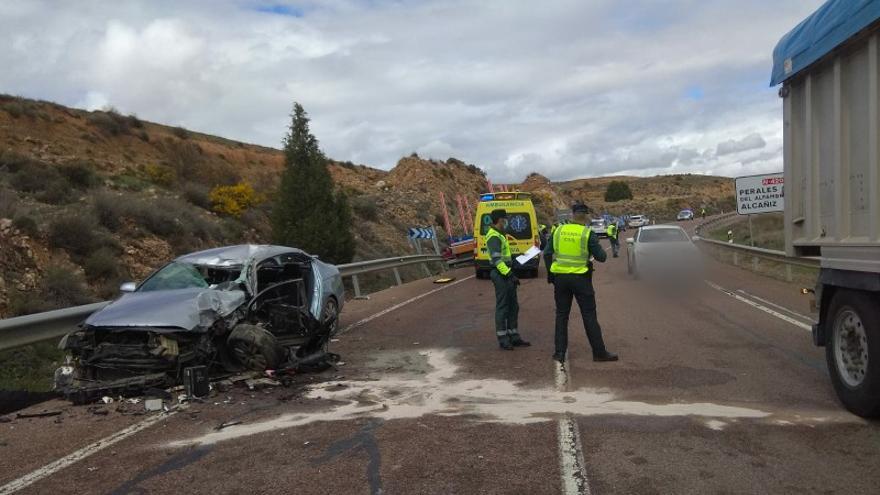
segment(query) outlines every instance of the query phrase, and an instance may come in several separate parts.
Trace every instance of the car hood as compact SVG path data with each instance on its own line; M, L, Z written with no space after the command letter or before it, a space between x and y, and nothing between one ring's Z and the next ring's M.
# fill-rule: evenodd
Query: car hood
M244 303L246 297L244 292L236 290L226 291L198 288L128 293L86 319L85 325L97 327L151 327L206 331L217 319L227 316Z

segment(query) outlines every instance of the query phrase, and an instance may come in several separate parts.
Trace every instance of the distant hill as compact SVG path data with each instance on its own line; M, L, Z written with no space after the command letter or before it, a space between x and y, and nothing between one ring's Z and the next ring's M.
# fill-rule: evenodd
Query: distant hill
M223 244L271 241L268 216L283 164L282 151L145 121L113 111L82 111L51 103L0 95L0 317L112 297L121 280L139 279L176 254ZM484 171L454 158L443 161L424 159L414 155L402 158L390 172L334 160L329 167L335 183L349 195L353 208L359 260L406 253L410 248L404 233L411 226L437 225L441 235L443 222L438 192L445 193L454 235L461 234L456 206L457 195L473 200L488 187ZM568 207L575 199L583 200L597 212L645 213L661 219L671 219L680 208L706 205L715 210L732 208L733 188L731 179L691 175L601 178L554 183L535 173L515 187L533 192L542 223L551 223L557 209ZM214 213L209 195L214 187L248 182L261 202L237 217ZM634 199L606 205L602 197L610 180L625 180L633 191Z

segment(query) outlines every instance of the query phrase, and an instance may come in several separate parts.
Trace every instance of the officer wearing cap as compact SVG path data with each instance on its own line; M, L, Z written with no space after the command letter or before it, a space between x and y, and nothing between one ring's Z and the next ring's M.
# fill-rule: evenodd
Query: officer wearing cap
M548 283L553 283L556 308L555 339L555 351L553 358L560 363L564 363L568 344L568 322L571 309L572 299L576 299L581 312L588 340L591 347L594 361L616 361L619 357L606 349L597 317L595 295L592 283L592 264L590 260L591 256L600 262L605 262L607 257L598 240L589 227L588 208L585 204L579 202L572 206L573 218L571 222L560 226L554 232L551 240L544 251L545 265L549 267L548 274Z
M493 268L490 276L494 286L496 299L495 318L496 335L500 348L504 350L512 350L516 347L525 346L530 346L530 343L522 339L518 331L518 315L519 309L517 295L518 278L514 274L512 268L512 258L509 244L504 233L506 230L507 214L505 209L496 209L490 213L492 224L485 235L486 244L490 257L490 262Z

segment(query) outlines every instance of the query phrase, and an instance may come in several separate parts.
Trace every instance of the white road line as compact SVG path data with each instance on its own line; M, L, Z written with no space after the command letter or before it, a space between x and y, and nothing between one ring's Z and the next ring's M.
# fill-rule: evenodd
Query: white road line
M154 424L172 415L177 411L173 411L166 414L152 416L70 454L22 477L12 481L0 487L0 495L8 495L16 492L69 466L106 448L117 443ZM435 293L475 277L471 275L397 304L375 314L358 321L348 326L338 333L345 333L393 311Z
M560 457L560 468L564 495L590 495L589 482L586 471L586 465L578 425L570 413L558 420L558 433L557 437ZM565 392L569 381L567 367L555 361L555 379L557 392Z
M461 279L425 293L414 297L397 304L349 325L337 333L339 334L343 334L348 332L378 318L407 305L437 292L441 291L470 279L475 277L475 275L471 275Z
M113 445L156 423L174 415L177 411L155 415L95 442L66 456L36 470L22 477L12 481L0 487L0 495L9 495L25 488L32 484L45 478L73 464Z
M807 331L812 331L811 325L807 324L754 301L722 287L710 281L706 280L707 285L740 301L798 327Z
M807 321L812 321L812 318L806 315L804 315L795 311L758 296L750 293L742 289L738 289L737 291L745 296L758 301L785 312L795 317L800 318Z

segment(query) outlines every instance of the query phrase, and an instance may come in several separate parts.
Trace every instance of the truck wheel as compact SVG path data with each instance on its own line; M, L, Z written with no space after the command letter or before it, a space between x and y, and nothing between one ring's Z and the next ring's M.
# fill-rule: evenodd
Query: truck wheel
M477 268L475 270L475 277L478 279L483 279L487 278L487 274L484 270Z
M845 407L856 415L864 417L880 417L880 311L877 296L867 292L851 290L839 290L833 297L829 307L825 324L828 338L826 345L826 358L833 386L839 398Z
M275 336L266 330L255 325L245 324L240 324L233 329L228 338L227 342L236 360L248 369L258 371L277 368L284 361L284 350L277 342Z

